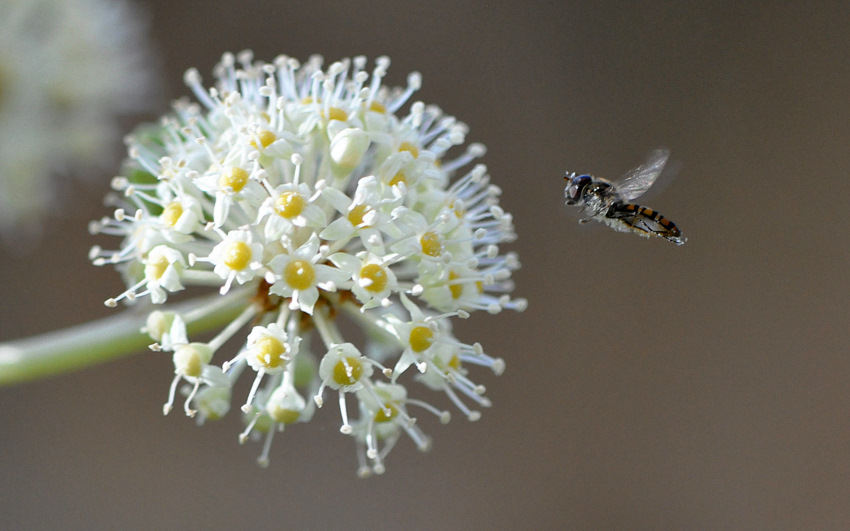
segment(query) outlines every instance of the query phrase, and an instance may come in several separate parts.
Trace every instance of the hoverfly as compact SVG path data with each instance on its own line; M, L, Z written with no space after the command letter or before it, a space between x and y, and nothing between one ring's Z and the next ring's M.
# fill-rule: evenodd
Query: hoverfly
M644 194L652 185L661 173L671 153L666 148L651 151L644 163L626 173L620 180L613 182L586 174L566 173L565 178L568 184L565 190L566 205L579 206L584 217L578 221L584 223L592 219L605 223L616 231L633 232L645 237L658 236L679 245L684 244L686 240L676 225L653 209L629 202Z

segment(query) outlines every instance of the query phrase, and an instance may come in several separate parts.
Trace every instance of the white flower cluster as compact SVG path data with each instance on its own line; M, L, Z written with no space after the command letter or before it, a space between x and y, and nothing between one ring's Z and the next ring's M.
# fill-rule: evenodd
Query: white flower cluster
M418 383L444 394L471 421L481 416L475 407L490 405L483 388L468 377L467 365L487 366L498 375L504 370L503 360L487 355L479 343L465 344L452 335L450 317L467 317L472 311L524 310L524 299L510 299L512 271L520 266L514 253L501 254L498 245L515 239L511 217L498 206L499 189L491 183L482 164L463 170L485 150L477 143L453 155L451 149L464 143L466 126L432 106L414 102L405 116L396 115L420 84L419 73L409 74L407 87L390 89L381 84L390 60L381 56L370 74L363 56L335 62L323 70L321 57L313 56L304 64L283 55L271 63L254 62L251 52L226 54L215 70L216 88L204 89L197 71L189 69L184 78L200 103L175 102L174 115L128 139L131 158L126 177L115 177L112 188L122 193L114 216L93 224L92 231L124 237L120 250L92 249L94 264L119 264L130 287L106 305L147 295L156 305L189 285L215 286L239 314L208 342L189 342L186 331L187 315L154 311L146 328L157 343L152 348L173 352L175 374L165 412L171 410L179 382L186 381L184 412L201 420L219 418L229 411L232 384L247 367L256 373L243 408L246 426L240 440L266 432L260 465L267 464L272 435L290 424L309 421L329 388L337 393L343 433L353 436L359 448L360 474L382 473L384 457L404 432L423 450L431 444L408 409L418 406L447 422L450 414L409 396L399 377L413 365ZM212 362L223 344L244 329L248 336L234 357ZM361 328L365 337L360 347L345 339L338 323L344 316Z
M146 40L144 19L133 5L122 0L3 0L0 4L0 81L0 182L0 236L20 247L20 231L37 232L41 221L62 196L64 188L50 178L99 165L104 169L113 162L107 155L117 147L115 140L120 133L116 115L145 111L150 105L154 82Z

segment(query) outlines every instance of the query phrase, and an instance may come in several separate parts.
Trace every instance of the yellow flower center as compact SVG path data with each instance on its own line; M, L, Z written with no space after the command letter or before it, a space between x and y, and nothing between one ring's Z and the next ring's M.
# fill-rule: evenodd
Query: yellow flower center
M395 405L391 403L387 403L381 408L377 411L374 417L375 422L381 423L390 421L398 415L398 409Z
M430 347L434 340L433 335L433 331L429 328L425 326L415 326L410 333L409 340L411 347L414 352L422 352Z
M357 205L349 212L347 217L351 224L356 227L362 224L364 215L366 214L368 209L366 205Z
M157 280L161 278L167 268L169 264L168 260L165 256L161 256L158 260L151 262L147 262L145 269L145 276L150 278L151 277Z
M288 263L284 270L284 279L289 286L296 290L304 290L313 286L315 278L315 270L310 262L300 259L296 259Z
M204 361L200 358L200 353L191 344L180 347L175 351L174 358L175 369L179 374L190 377L197 377L201 375Z
M272 132L267 130L263 130L256 134L263 148L267 147L276 140L276 135ZM256 148L256 140L252 140L250 144Z
M412 154L414 158L418 157L419 152L418 148L414 145L408 142L402 142L399 148L399 152L403 152L406 151Z
M459 278L459 275L454 272L455 271L450 271L448 276L449 282L449 287L451 294L454 299L457 299L461 297L463 293L463 285L459 283L453 283L451 282Z
M299 418L301 413L298 411L279 407L275 405L268 409L269 415L277 422L284 424L291 424L296 422Z
M430 231L423 234L420 239L420 244L424 254L433 257L437 257L441 255L442 245L437 234L431 231Z
M459 370L461 367L461 362L459 357L456 354L452 356L452 357L447 364L449 368L456 370Z
M372 101L369 106L369 110L372 111L384 114L386 113L386 109L384 105L376 101Z
M176 224L183 212L183 206L177 201L175 201L170 203L164 208L160 218L162 222L169 226L173 227Z
M251 258L251 249L247 243L240 241L234 241L227 246L224 253L224 264L231 269L239 271L244 269L249 265Z
M296 217L304 210L304 199L298 192L283 192L275 201L275 211L282 217L289 219Z
M272 369L278 368L281 364L286 362L284 356L286 349L283 343L275 337L267 336L259 340L255 343L256 351L256 358L265 368Z
M328 120L346 121L348 117L347 113L343 110L337 107L330 107L328 110Z
M403 172L397 172L389 182L389 185L392 186L396 185L401 182L407 184L407 180Z
M337 362L334 367L333 374L333 378L336 383L341 386L353 385L355 383L359 380L363 373L363 367L361 361L354 357L346 357Z
M387 287L388 277L386 270L378 264L368 264L361 269L360 274L361 278L369 279L373 282L364 288L374 293L380 293Z
M241 191L248 182L249 174L246 170L238 167L232 167L223 171L222 172L218 182L220 188L224 190L230 188L234 193Z

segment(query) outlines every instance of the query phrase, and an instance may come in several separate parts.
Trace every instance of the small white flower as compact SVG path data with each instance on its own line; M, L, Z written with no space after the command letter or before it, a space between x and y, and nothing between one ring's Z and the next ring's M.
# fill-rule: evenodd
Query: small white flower
M153 350L159 350L172 351L175 346L188 343L187 333L185 324L182 318L177 314L173 312L165 312L157 310L149 313L143 332L148 334L151 338L158 342L153 345Z
M163 407L163 413L168 414L172 408L177 385L182 378L194 385L185 402L184 408L186 415L192 417L198 411L192 410L189 406L202 383L208 383L214 385L221 382L219 380L222 370L209 364L213 354L213 349L209 344L201 343L189 343L181 345L174 345L173 363L175 375L170 389L168 401Z
M410 314L410 320L403 320L392 314L385 316L385 320L391 326L391 331L397 338L403 349L393 372L393 381L415 363L420 372L424 372L428 366L424 360L428 352L442 333L437 324L437 320L432 316L426 316L419 307L412 303L403 293L400 300Z
M406 389L400 385L377 382L372 392L361 391L357 393L360 409L360 419L353 425L353 434L358 444L358 457L361 463L357 474L361 477L367 477L373 473L383 474L385 470L383 462L389 452L395 445L402 431L408 431L420 450L424 451L430 448L430 439L414 424L415 420L408 416L405 406L406 398ZM384 441L383 449L379 449L380 441ZM371 465L366 465L367 461L371 461Z
M319 239L314 232L309 239L303 244L289 253L278 255L269 262L270 269L277 275L277 279L268 291L272 294L291 298L290 309L299 309L309 314L313 313L314 306L319 298L319 287L326 291L336 291L338 285L345 281L347 277L344 272L318 262L326 258L319 252Z
M109 299L104 303L110 307L116 306L118 301L126 298L129 302L133 302L139 296L150 294L152 303L157 304L164 303L167 297L166 292L175 292L184 289L180 279L181 274L186 264L182 254L178 251L166 245L156 245L141 261L144 266L143 271L143 278L117 297ZM146 288L140 292L141 288Z
M262 371L267 374L277 374L284 370L287 362L297 355L300 338L295 338L290 344L286 333L281 326L276 323L272 323L267 327L255 326L247 337L247 346L245 356L246 362L256 371Z
M175 292L184 289L180 279L180 273L186 264L182 254L177 250L164 245L160 245L153 248L145 260L145 278L147 287L151 294L151 299L154 304L160 304L166 300L166 291Z
M362 312L374 307L390 304L390 296L398 291L398 282L390 266L395 256L393 255L383 258L363 250L355 257L347 253L336 253L328 257L330 261L353 280L351 290L362 305L360 309Z
M158 220L162 223L161 235L170 242L177 243L184 243L192 240L191 234L202 229L201 220L204 218L200 201L179 189L175 191L166 181L160 184L161 191L159 195L163 198L163 208Z
M215 196L213 217L214 227L221 227L227 219L234 204L241 200L255 201L262 196L261 186L251 176L251 171L243 167L249 164L244 162L239 165L230 165L214 169L203 176L196 179L196 185L202 191Z
M250 419L245 430L240 436L240 441L244 441L253 430L266 431L266 436L262 451L256 462L265 469L269 464L269 453L275 432L284 430L286 426L300 422L308 422L312 417L315 407L312 402L307 401L298 393L290 378L286 378L282 384L274 389L265 401L265 407L261 410L250 409L247 413ZM272 426L263 426L268 422Z
M414 255L427 262L433 262L439 260L444 262L452 260L453 256L449 251L448 247L450 234L457 226L458 222L457 217L447 210L442 211L437 217L430 221L422 214L409 208L405 208L396 213L398 225L404 227L410 237L406 238L401 238L391 247L392 251L405 255Z
M384 186L373 176L362 177L358 183L352 199L336 188L327 187L322 190L323 198L341 214L318 235L325 240L347 243L350 238L358 235L365 247L379 254L383 253L382 231L393 232L391 211L402 202L400 195L392 187Z
M476 364L488 366L499 375L504 369L504 362L488 357L482 352L476 352L480 347L444 342L436 344L429 352L426 363L426 370L416 376L417 380L435 390L443 391L461 412L471 421L477 421L481 415L479 411L470 409L460 398L455 391L456 390L482 407L489 407L492 403L483 395L486 390L483 386L476 384L468 378L466 369L462 367L462 362L466 360Z
M234 279L240 284L244 284L258 275L262 265L262 258L263 248L262 244L253 242L253 235L250 231L242 230L233 230L227 234L223 241L215 246L207 259L215 266L213 272L226 281L221 288L221 293L225 295Z
M224 364L224 370L229 371L231 366L242 359L257 372L246 402L242 407L243 411L248 412L250 411L261 381L265 375L277 375L282 373L288 368L288 364L298 353L301 338L296 336L290 340L287 334L279 323L272 323L268 326L255 326L249 334L245 348L236 358Z
M367 358L363 357L357 347L350 343L334 345L323 357L319 369L319 375L323 385L346 392L351 392L359 390L367 379L371 377L373 369ZM316 396L321 395L321 390Z
M222 418L229 412L232 398L232 392L230 386L211 386L207 385L196 393L193 403L198 413L197 418L199 424L203 424L207 420L218 420Z
M283 235L294 232L295 228L309 227L318 228L324 227L327 223L325 212L314 203L318 197L318 193L312 195L309 187L303 183L298 185L292 184L286 184L276 187L260 207L256 224L263 223L266 218L264 235L267 240L279 240Z
M282 385L273 391L266 404L266 411L271 418L276 422L285 425L292 424L296 422L309 420L309 414L312 410L307 402L297 391L293 385Z
M332 345L321 361L318 374L322 384L313 399L320 408L323 403L322 394L325 387L338 390L342 424L340 431L345 434L349 434L353 431L349 421L344 395L346 393L353 393L371 385L371 377L373 372L372 361L361 355L360 351L351 343L346 343L337 345Z

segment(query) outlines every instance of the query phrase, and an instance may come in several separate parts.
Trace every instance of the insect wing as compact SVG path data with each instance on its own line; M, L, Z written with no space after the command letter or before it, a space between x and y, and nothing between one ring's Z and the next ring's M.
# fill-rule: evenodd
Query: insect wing
M651 152L644 163L626 173L615 185L616 189L623 201L631 201L641 196L650 188L661 173L669 157L670 153L669 149L656 149Z

